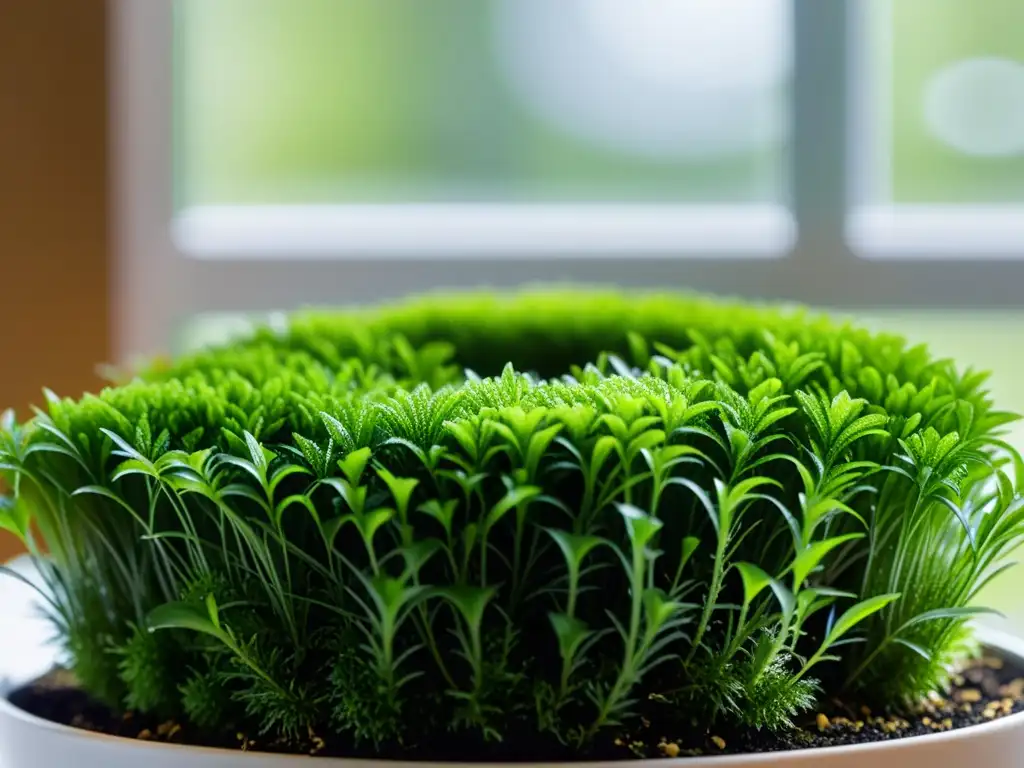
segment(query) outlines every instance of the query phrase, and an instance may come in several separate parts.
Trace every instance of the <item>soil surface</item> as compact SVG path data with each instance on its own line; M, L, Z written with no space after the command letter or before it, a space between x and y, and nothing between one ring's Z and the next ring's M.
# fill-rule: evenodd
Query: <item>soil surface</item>
M645 719L639 731L612 735L587 755L576 755L555 744L513 737L500 744L472 744L447 736L438 745L423 745L385 754L353 747L346 739L332 739L330 735L311 733L299 742L267 742L244 733L208 734L176 721L160 721L132 712L117 714L89 699L66 673L57 672L11 694L10 702L31 714L66 725L127 738L236 749L343 757L381 757L414 760L480 761L595 760L678 757L763 752L864 743L925 735L980 724L1024 710L1024 669L1007 665L998 658L984 658L969 666L953 679L953 686L947 696L933 696L910 711L877 712L836 700L800 719L792 730L777 733L720 729L675 733Z

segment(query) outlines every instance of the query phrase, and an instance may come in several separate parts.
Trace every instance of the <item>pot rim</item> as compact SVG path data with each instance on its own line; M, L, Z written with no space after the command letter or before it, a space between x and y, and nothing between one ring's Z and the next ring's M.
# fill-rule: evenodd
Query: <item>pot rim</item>
M999 719L954 730L889 740L837 746L757 753L745 753L716 756L658 758L659 762L683 768L727 768L734 765L751 766L772 765L783 759L804 761L810 766L817 760L854 754L867 758L880 751L911 750L925 739L931 746L994 734L1000 731L1024 727L1024 712L1019 712ZM10 718L21 721L25 725L78 742L102 742L112 748L129 749L136 746L177 752L183 760L189 755L212 757L240 757L244 754L237 750L223 748L138 740L91 731L57 723L26 712L10 702L7 695L10 691L3 691L0 697L0 718ZM348 763L379 764L388 768L449 768L454 765L475 766L486 768L510 765L515 763L460 761L420 761L379 758L361 758L330 757L313 759L328 768ZM1011 657L1024 667L1024 639L991 627L977 627L976 636L983 646L997 652L1003 657ZM579 768L636 768L651 761L638 758L620 760L519 762L523 766L553 766ZM272 757L291 765L310 765L310 756L254 752L253 757Z

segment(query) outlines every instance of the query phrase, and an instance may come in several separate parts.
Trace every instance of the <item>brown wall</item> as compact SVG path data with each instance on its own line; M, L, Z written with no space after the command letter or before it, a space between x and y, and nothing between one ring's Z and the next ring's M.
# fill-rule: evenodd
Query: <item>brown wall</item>
M106 113L105 37L106 13L104 0L1 0L0 5L0 305L0 407L13 406L23 415L29 403L38 403L41 386L47 386L60 394L75 395L98 384L93 370L109 353ZM0 533L0 561L15 551L15 540Z

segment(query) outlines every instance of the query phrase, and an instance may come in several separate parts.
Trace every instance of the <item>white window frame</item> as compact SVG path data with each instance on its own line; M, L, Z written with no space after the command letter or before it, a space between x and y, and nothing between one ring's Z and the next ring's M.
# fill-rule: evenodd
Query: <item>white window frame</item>
M480 286L505 287L547 281L689 289L845 308L1021 306L1024 271L1024 207L892 207L870 197L878 191L863 169L876 167L884 138L875 129L884 122L871 110L880 102L855 84L872 81L861 74L884 63L859 56L867 0L793 0L794 43L788 205L533 205L381 205L210 207L174 213L172 179L172 0L112 0L111 57L115 259L115 355L121 360L170 349L178 326L194 314L222 311L263 312L313 304L337 304L377 300L430 289Z

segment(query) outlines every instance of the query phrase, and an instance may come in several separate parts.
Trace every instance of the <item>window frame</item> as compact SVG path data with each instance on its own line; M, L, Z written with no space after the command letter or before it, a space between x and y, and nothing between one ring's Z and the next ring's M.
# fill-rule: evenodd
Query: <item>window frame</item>
M212 312L259 312L391 298L418 291L486 285L501 288L547 281L696 290L849 309L908 307L1020 307L1024 282L1024 209L988 207L983 211L906 210L870 200L867 169L879 159L868 81L865 47L867 0L792 0L793 60L788 206L742 206L587 206L557 214L550 205L448 211L426 206L298 206L294 209L207 210L175 216L173 197L172 0L113 0L111 19L112 144L115 212L115 354L120 361L172 348L177 328L193 315ZM493 218L469 237L460 224L466 214ZM409 229L429 219L430 241Z

